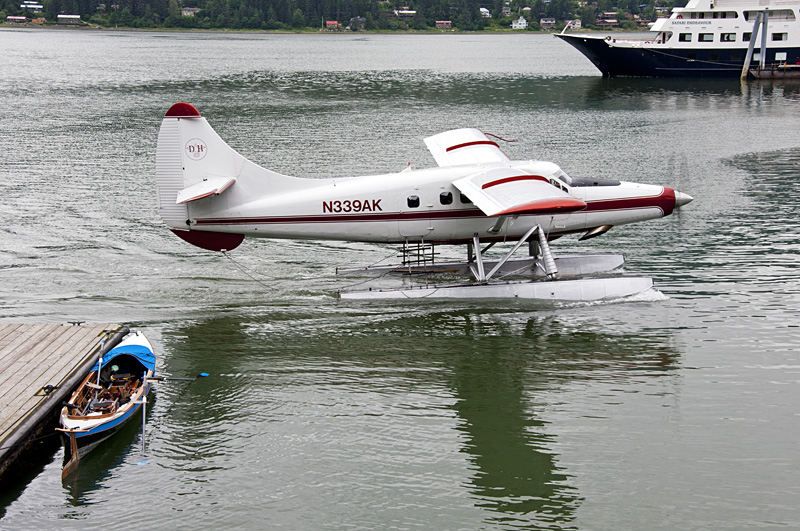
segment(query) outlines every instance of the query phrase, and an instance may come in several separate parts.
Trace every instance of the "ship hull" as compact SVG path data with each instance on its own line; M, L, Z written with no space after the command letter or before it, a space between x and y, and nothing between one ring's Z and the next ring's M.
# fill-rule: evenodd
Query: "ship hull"
M743 48L670 48L654 43L649 47L647 42L637 46L617 44L614 39L572 34L557 34L556 36L567 42L582 53L607 77L627 76L636 77L687 77L710 78L733 78L741 76L747 49ZM800 57L800 48L776 48L769 48L769 58L775 53L784 53L789 57Z

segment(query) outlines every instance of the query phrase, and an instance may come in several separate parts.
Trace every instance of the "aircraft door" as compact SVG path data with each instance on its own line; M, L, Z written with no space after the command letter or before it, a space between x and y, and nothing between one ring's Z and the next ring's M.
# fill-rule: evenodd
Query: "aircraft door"
M400 235L411 239L428 237L433 230L430 212L433 208L433 204L420 191L415 189L408 192L402 195L399 201L398 209L400 214L398 224L398 230Z

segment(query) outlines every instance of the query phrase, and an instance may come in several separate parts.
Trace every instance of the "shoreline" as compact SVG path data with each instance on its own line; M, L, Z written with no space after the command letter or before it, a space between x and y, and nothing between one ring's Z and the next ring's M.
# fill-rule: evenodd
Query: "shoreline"
M206 33L255 34L298 35L312 35L316 34L327 35L335 34L350 35L480 35L523 35L527 34L540 35L554 35L561 32L544 31L501 29L489 29L477 31L472 31L452 29L448 30L369 30L351 31L347 30L335 31L311 28L298 30L272 30L250 29L220 28L156 28L108 27L93 25L86 23L82 25L60 25L56 23L41 24L27 23L9 23L1 22L0 29L25 29L91 31L132 32ZM568 32L576 34L610 34L653 33L648 30L600 30L582 29Z

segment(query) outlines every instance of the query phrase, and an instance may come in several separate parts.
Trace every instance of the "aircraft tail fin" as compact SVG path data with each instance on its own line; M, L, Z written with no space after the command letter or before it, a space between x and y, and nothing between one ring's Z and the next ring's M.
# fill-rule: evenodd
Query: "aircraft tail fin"
M178 102L168 110L162 121L158 137L156 155L156 188L158 211L165 224L183 239L199 247L214 250L229 250L239 245L244 237L240 234L200 233L192 224L196 216L219 217L257 197L290 189L301 180L276 173L254 164L238 153L218 135L192 104Z

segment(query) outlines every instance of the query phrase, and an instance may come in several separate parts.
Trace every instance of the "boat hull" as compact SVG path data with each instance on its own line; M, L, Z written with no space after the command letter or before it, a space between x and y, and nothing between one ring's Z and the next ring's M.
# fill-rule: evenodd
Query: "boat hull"
M648 43L633 46L629 44L623 45L610 38L573 34L557 34L556 36L574 47L583 54L607 77L686 77L709 78L736 78L741 76L747 51L747 47L735 48L670 48L662 44ZM800 56L800 48L769 48L770 58L775 53L784 53L789 57Z
M102 354L92 370L84 379L61 410L60 421L65 450L65 465L62 471L62 478L74 471L79 461L95 448L118 431L137 414L145 402L151 387L150 379L154 378L155 358L149 341L138 332L133 332L124 338L116 347Z
M71 459L73 451L71 450L70 438L74 435L79 458L83 458L94 449L103 442L119 431L127 422L137 414L141 407L141 402L130 403L130 407L111 418L98 421L92 426L85 426L81 428L65 429L62 430L62 436L64 439L64 447L69 451L65 452L65 459ZM150 385L148 384L143 394L145 397L149 391Z

